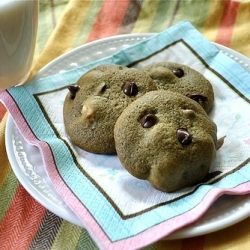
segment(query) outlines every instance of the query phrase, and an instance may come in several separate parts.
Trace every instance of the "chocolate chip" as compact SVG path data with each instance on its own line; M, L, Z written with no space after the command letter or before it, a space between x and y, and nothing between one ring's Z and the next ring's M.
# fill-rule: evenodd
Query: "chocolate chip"
M146 115L142 117L140 121L143 128L149 128L155 125L157 121L157 117L153 114L146 114Z
M172 72L179 78L183 77L184 75L184 71L180 68L176 68L178 69L173 69Z
M73 100L75 98L76 94L80 89L80 86L78 85L70 85L68 88L70 92L70 98Z
M192 141L192 137L186 129L182 128L181 128L177 130L177 138L179 142L183 145L189 145Z
M186 96L199 103L203 103L209 100L208 99L207 97L200 94L186 94Z
M124 84L122 88L125 95L126 94L128 96L136 96L138 92L138 88L135 82L129 82L125 84Z
M107 87L105 83L103 83L103 85L100 91L102 93L104 93L106 91Z

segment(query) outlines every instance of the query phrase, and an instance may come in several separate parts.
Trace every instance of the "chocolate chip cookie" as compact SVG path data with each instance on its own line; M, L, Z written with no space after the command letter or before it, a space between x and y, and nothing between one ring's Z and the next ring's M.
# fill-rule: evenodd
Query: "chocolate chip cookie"
M115 153L115 146L113 134L114 125L118 117L125 107L139 97L149 91L158 89L152 79L142 70L131 69L124 66L114 65L101 65L91 70L82 76L75 85L68 86L69 91L65 99L63 110L65 129L71 140L75 145L87 151L95 153L110 154Z
M216 154L217 128L215 124L209 117L200 105L184 95L170 91L161 90L150 92L139 98L127 106L119 117L115 125L114 132L115 143L118 157L125 168L134 176L140 179L145 179L149 181L154 188L167 192L172 192L185 187L199 183L207 174Z
M171 62L158 62L146 66L142 68L155 82L159 89L168 90L183 94L194 100L200 104L208 114L210 112L213 106L214 100L214 94L212 86L210 82L201 74L197 71L185 65L180 64Z

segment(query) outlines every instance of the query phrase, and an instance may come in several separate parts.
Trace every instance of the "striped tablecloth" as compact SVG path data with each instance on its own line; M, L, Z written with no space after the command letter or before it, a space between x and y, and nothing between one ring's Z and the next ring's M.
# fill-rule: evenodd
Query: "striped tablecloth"
M40 12L37 45L32 75L52 60L75 47L102 38L120 34L137 33L159 32L185 19L189 20L201 33L211 41L224 45L250 57L250 44L248 40L250 36L249 22L250 10L250 1L246 0L220 0L174 0L168 1L150 0L70 0L40 0ZM32 198L15 177L8 160L5 147L5 127L8 115L3 105L0 102L0 241L0 249L10 250L15 249L39 249L71 250L78 249L98 249L86 230L70 223L62 219L49 211ZM178 250L183 249L187 250L230 249L250 249L250 236L249 229L250 219L249 218L230 227L211 234L180 240L159 241L144 249L165 249Z

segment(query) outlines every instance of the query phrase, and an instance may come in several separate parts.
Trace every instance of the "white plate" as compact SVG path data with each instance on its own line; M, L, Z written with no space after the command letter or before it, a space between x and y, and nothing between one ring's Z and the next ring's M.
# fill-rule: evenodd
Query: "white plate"
M56 192L44 168L41 156L37 147L29 145L24 139L15 126L11 118L12 117L8 117L6 129L6 146L8 157L14 172L22 185L36 200L49 210L66 220L79 226L84 227L82 223ZM134 43L144 40L153 34L138 34L122 35L99 40L79 47L59 57L47 65L37 73L34 79L38 79L58 73L83 65L110 55L121 49L126 47ZM250 195L238 196L232 196L224 195L213 204L202 218L195 223L176 232L164 239L176 239L196 236L216 231L234 224L244 219L250 215ZM215 45L224 53L239 63L250 72L250 60L244 56L232 50L217 44Z

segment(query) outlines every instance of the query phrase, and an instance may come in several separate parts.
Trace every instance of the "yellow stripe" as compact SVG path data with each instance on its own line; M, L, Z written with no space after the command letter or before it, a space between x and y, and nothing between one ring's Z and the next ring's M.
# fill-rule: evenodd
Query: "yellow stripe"
M31 73L31 77L40 69L52 60L56 58L67 51L71 48L77 36L83 21L83 19L89 8L91 1L83 1L71 0L68 4L65 10L61 15L61 19L58 22L58 24L49 38L45 48L42 52L38 60L35 64L33 68ZM79 17L76 20L75 16ZM62 25L66 23L68 25Z
M5 129L7 118L7 112L0 123L0 153L1 151L0 162L1 171L0 178L0 189L1 189L8 176L8 175L10 172L11 168L8 160L6 151L5 146Z
M250 249L249 246L249 230L250 218L248 218L243 221L228 228L215 232L216 233L207 234L205 238L205 242L203 250L217 250L228 249L233 250L246 249Z
M88 37L89 34L91 30L103 4L103 0L98 0L100 1L89 1L92 2L91 7L90 5L87 12L87 9L84 17L83 22L80 29L79 28L79 33L77 38L74 43L73 47L76 47L80 45L84 44L84 43Z
M238 13L237 16L230 44L230 47L235 50L243 54L248 57L250 57L250 45L249 41L250 39L250 35L249 22L246 22L246 20L249 20L250 7L250 3L248 2L240 2L237 13Z
M34 54L33 63L34 66L35 64L35 62L39 59L40 53L40 45L37 41Z
M223 14L224 7L225 5L225 1L212 0L210 3L209 10L207 14L207 18L203 27L202 31L203 35L211 41L215 41L218 31Z
M144 0L142 6L138 19L136 23L132 32L134 33L138 33L149 32L150 28L156 14L158 5L159 4L159 0L152 1L150 0Z
M65 246L67 246L67 249L75 249L77 245L79 238L81 234L82 228L74 225L66 221L63 221L58 232L54 242L51 248L51 250L65 249Z

